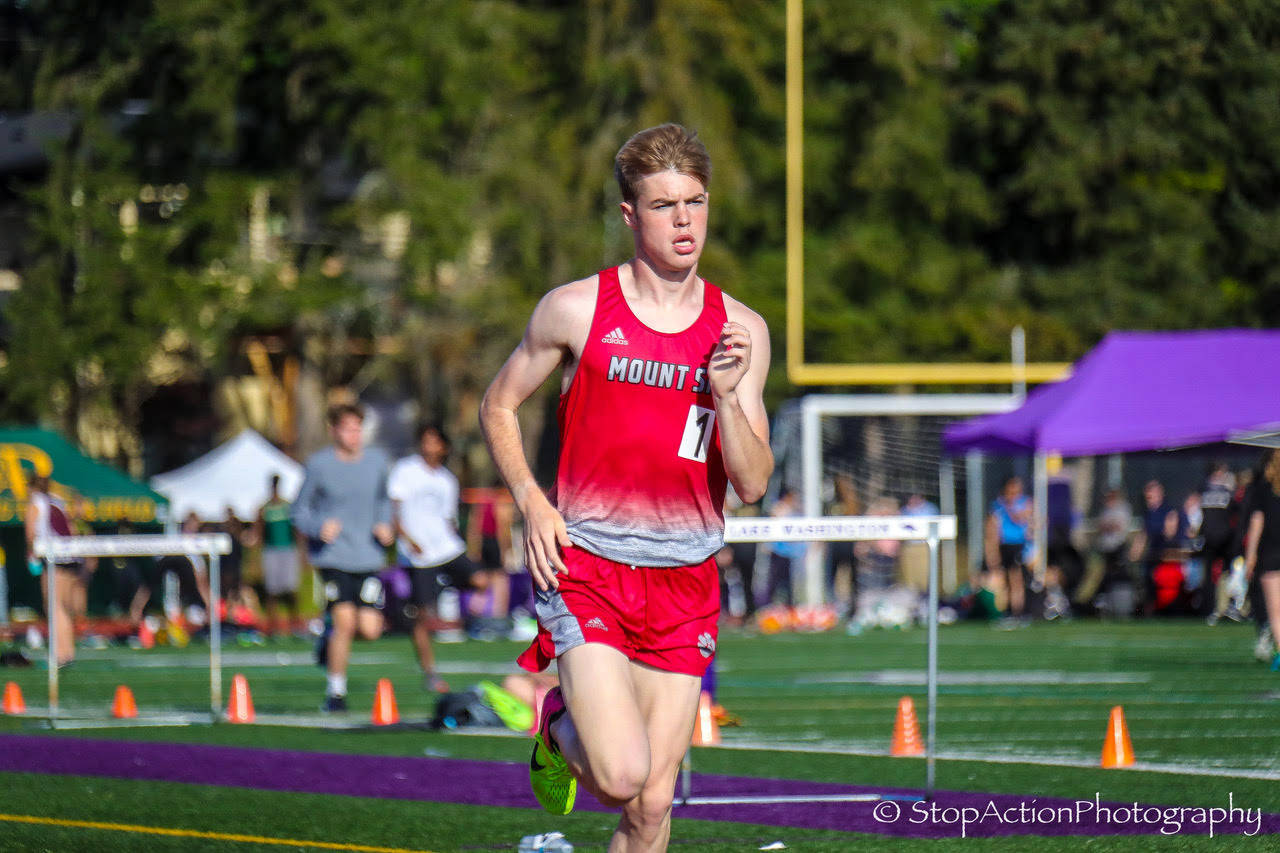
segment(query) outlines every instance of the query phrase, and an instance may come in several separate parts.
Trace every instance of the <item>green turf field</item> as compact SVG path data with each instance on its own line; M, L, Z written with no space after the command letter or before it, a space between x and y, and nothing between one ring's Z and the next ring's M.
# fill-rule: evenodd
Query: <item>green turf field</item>
M1205 626L1191 622L1039 624L1010 632L970 623L941 630L937 781L939 789L1208 807L1233 802L1272 814L1280 811L1280 677L1250 657L1253 633L1246 625ZM852 639L841 634L749 636L727 631L721 638L719 698L745 725L723 731L724 747L694 750L699 772L918 788L924 781L923 761L886 756L898 698L910 694L924 718L924 633L875 631ZM513 850L521 835L559 829L581 850L603 850L614 819L588 811L557 819L531 809L432 803L92 777L3 773L4 814L72 821L105 822L287 840L421 850ZM261 747L360 754L527 761L527 742L520 738L434 733L419 728L324 730L295 726L199 726L68 728L55 736ZM85 651L62 679L62 702L75 727L106 719L116 684L131 686L142 714L205 711L209 705L207 646L182 649ZM260 718L316 718L324 680L304 643L292 641L262 648L225 650L225 685L235 671L247 675ZM673 850L753 850L774 840L800 850L915 850L937 842L752 824L750 807L738 823L676 819ZM161 836L87 826L0 822L0 849L220 850L283 849L289 845L211 837ZM367 722L377 678L393 679L402 719L412 724L429 716L434 699L421 690L406 637L356 646L351 674L351 723ZM1043 851L1266 847L1267 839L1141 836L1035 838ZM456 688L510 671L516 643L438 645L441 668ZM1103 771L1097 766L1109 709L1123 705L1140 768ZM0 669L0 680L16 680L36 713L44 703L45 670ZM974 849L1025 850L1031 838L968 839ZM35 719L0 718L0 733L47 733Z

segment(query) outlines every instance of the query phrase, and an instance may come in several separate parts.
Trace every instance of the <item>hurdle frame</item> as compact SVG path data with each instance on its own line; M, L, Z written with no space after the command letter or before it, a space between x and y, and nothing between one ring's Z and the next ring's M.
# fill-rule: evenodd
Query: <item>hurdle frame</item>
M759 518L726 518L725 542L762 542L799 541L812 543L842 541L868 541L877 540L924 541L928 546L926 689L925 800L932 800L935 788L938 617L940 546L943 540L954 541L957 535L957 521L954 515L931 516L854 516ZM902 795L868 793L822 795L698 797L692 793L692 752L690 748L682 761L680 793L675 799L676 805L751 804L818 802L874 802L887 799L905 799Z
M57 620L52 612L58 605L57 591L58 584L56 563L60 560L90 557L125 557L206 556L209 560L210 691L210 722L218 722L221 718L221 620L219 616L221 603L220 558L232 551L231 537L225 533L207 534L152 534L97 536L42 537L34 542L33 554L42 561L46 581L48 604L46 608L48 660L48 707L47 718L50 728L56 728L60 714L59 691L59 668L57 664Z

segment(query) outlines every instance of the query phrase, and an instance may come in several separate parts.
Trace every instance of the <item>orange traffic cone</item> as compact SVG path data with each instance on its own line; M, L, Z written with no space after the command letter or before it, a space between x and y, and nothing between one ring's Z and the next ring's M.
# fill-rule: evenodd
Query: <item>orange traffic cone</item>
M140 623L138 627L137 635L140 647L144 649L150 649L154 647L156 640L155 633L145 618Z
M1116 706L1111 709L1107 731L1102 751L1101 764L1102 768L1121 768L1131 766L1134 762L1134 756L1123 711L1121 706Z
M21 691L18 685L12 681L6 683L3 696L3 713L7 715L15 715L25 713L26 708L24 699Z
M920 733L912 699L908 695L900 698L891 743L891 756L916 756L923 755L925 751Z
M241 674L236 674L233 678L230 698L227 713L228 721L234 723L251 723L254 719L254 711L249 688L245 677Z
M706 691L701 692L695 726L691 743L695 746L706 746L717 745L721 742L719 726L716 721L712 709L711 695Z
M399 722L399 715L391 681L387 678L381 678L377 683L372 715L372 721L374 725L391 725Z
M134 697L129 687L120 684L116 689L112 710L113 717L120 719L129 719L138 717L138 713Z

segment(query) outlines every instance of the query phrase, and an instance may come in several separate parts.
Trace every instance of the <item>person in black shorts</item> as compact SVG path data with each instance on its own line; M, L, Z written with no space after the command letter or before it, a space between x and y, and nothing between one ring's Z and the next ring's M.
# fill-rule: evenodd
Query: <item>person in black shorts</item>
M1247 531L1245 543L1245 569L1252 578L1256 573L1273 639L1280 636L1280 450L1269 450L1265 459L1261 477L1255 481L1247 519ZM1272 656L1271 670L1280 672L1280 650Z
M427 690L446 692L449 686L436 674L434 653L431 644L431 630L440 593L445 587L483 589L489 578L466 557L466 546L457 531L458 480L444 465L449 449L448 438L440 426L430 423L419 430L419 452L398 460L391 470L387 488L391 503L400 560L409 567L412 580L413 602L419 609L411 634Z
M382 635L384 591L377 573L385 566L385 552L394 539L387 489L387 457L380 449L363 445L363 409L354 403L335 406L328 415L333 445L314 454L307 461L304 481L290 512L295 529L307 537L310 560L321 574L330 624L317 649L317 659L326 669L325 711L340 712L347 710L347 669L352 641L358 636L370 640Z

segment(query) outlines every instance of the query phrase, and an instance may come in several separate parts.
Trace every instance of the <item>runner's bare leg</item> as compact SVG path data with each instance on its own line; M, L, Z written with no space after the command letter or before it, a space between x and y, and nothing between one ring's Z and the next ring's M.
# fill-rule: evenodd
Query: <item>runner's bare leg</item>
M560 681L568 712L550 728L575 778L605 805L618 808L641 792L649 775L650 752L645 721L641 712L633 679L632 665L620 651L600 643L587 643L569 650L558 658Z
M701 687L701 679L691 675L661 671L643 664L632 663L631 671L641 712L645 720L649 743L651 769L646 782L639 795L624 805L622 818L609 846L610 853L635 853L666 850L670 837L671 810L675 786L681 762L690 745Z

